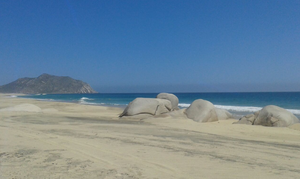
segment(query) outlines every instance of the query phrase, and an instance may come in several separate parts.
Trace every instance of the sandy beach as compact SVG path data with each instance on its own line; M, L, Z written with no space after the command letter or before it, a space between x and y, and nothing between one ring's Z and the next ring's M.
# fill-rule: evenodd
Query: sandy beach
M237 125L231 124L236 120L228 120L209 123L197 123L188 119L154 118L141 121L132 119L119 119L118 116L123 109L99 106L83 105L71 103L40 101L29 99L13 98L5 94L0 94L0 178L8 179L29 178L35 179L48 178L78 178L116 179L139 178L153 179L164 178L252 178L292 179L300 178L300 128L299 124L283 128L275 128L259 126Z

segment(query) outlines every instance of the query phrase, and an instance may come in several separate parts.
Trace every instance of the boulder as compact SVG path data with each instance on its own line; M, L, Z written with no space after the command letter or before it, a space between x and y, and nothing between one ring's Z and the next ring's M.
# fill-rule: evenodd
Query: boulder
M172 106L172 111L175 110L179 110L178 106L179 100L174 94L166 93L162 93L158 94L156 98L161 99L166 99L170 101Z
M286 127L292 125L296 123L299 123L299 119L294 115L290 112L280 107L273 105L269 105L267 106L253 114L248 115L243 117L237 122L234 124L243 124L258 125L276 127Z
M285 127L299 122L299 119L294 115L290 112L284 109L277 106L271 105L268 106L264 107L263 109L259 111L259 113L254 122L253 125L273 126L276 127Z
M138 115L128 116L122 116L121 118L125 120L138 121L145 119L147 119L153 117L153 115L149 114L136 114Z
M218 117L214 106L211 102L205 100L199 99L197 100L196 100L186 109L185 114L186 112L187 117L197 122L211 122L218 121Z
M232 119L233 117L231 113L224 109L216 108L215 107L216 114L217 112L218 120L223 120Z
M186 109L178 109L180 110L175 110L170 112L155 116L153 117L156 118L165 118L180 119L188 119L185 113Z
M253 125L254 119L255 121L256 115L254 114L248 114L250 115L243 116L243 117L239 119L239 121L232 123L235 124L242 124Z
M140 114L144 114L157 115L165 113L170 112L172 108L171 102L170 101L165 99L149 98L136 98L136 99L129 103L127 107L125 108L123 112L119 117L126 116L132 116Z

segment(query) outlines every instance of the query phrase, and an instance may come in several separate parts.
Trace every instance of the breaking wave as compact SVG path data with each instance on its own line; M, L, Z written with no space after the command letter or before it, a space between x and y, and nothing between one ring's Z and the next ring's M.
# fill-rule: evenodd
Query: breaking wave
M254 112L258 111L262 109L262 107L248 106L234 106L218 105L213 105L217 108L224 109L229 111L242 112ZM285 109L293 113L294 114L300 115L300 110L294 109ZM179 103L178 105L179 107L186 108L190 106L190 104L184 103Z
M82 104L87 104L94 105L98 103L87 102L90 101L91 101L95 99L91 99L86 97L82 97L81 99L80 97L79 103Z
M231 111L246 112L254 112L258 111L262 109L262 107L245 106L233 106L217 105L213 105L217 108L223 109Z
M186 108L190 106L190 104L184 103L179 103L178 106L184 108Z

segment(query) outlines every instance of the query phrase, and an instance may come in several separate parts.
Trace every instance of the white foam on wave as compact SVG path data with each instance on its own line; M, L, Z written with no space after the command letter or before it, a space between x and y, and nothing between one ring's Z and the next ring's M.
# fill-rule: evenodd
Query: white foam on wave
M91 99L86 97L83 97L79 100L93 100L95 99Z
M300 110L292 109L286 109L289 111L293 113L294 114L300 115Z
M229 106L217 105L213 105L218 108L227 110L231 111L244 112L254 112L258 111L262 109L262 107L245 106ZM291 112L291 113L299 115L300 114L300 110L294 109L286 109L286 110Z
M82 97L79 101L80 104L87 104L92 105L96 105L97 103L86 102L89 101L93 100L95 99L91 99L86 97Z
M190 106L190 104L184 103L179 103L178 106L181 107L186 108Z
M254 112L258 111L262 109L262 107L246 106L233 106L217 105L213 105L217 108L223 109L231 111L246 112Z
M233 106L217 105L213 105L217 108L228 110L242 112L253 112L263 109L260 107L244 106ZM183 103L179 103L178 106L181 107L189 107L190 105L191 104Z
M242 112L254 112L258 111L262 109L262 107L248 106L234 106L218 105L213 105L217 108L224 109L229 111ZM300 110L296 109L285 109L288 111L292 112L293 114L300 115ZM186 108L190 106L190 104L184 103L179 103L178 106L181 107Z

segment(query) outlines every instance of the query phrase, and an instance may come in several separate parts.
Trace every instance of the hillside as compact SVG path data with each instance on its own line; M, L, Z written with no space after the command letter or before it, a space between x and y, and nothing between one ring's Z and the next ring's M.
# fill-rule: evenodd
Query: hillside
M98 93L90 87L87 83L64 76L56 76L47 74L43 74L36 78L21 78L15 81L5 85L1 86L0 87L0 93L14 93L35 94L45 93L50 94L56 94L77 93Z

